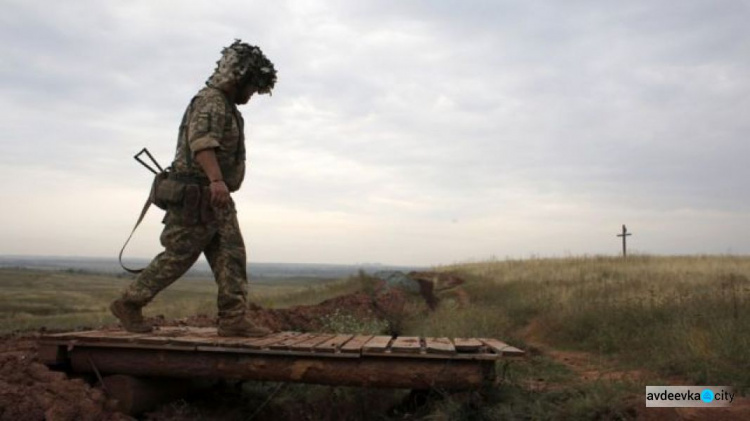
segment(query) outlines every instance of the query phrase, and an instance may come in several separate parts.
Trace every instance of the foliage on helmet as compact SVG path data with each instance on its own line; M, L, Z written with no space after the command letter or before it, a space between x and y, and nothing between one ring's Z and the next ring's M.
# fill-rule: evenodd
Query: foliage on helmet
M207 84L218 88L222 88L252 84L260 94L270 93L274 86L277 79L274 65L262 52L259 47L253 46L236 39L234 43L222 50L222 56L217 62L217 66L212 76L208 79Z

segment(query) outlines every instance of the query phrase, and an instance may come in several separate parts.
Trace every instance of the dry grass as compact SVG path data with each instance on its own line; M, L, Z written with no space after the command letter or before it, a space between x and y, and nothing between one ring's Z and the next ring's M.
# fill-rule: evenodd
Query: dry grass
M68 271L59 272L11 269L0 269L0 334L16 331L35 330L43 327L53 330L62 330L98 326L115 322L114 317L109 313L108 306L131 281L120 277ZM251 283L249 298L260 305L279 308L296 305L311 304L358 289L359 285L351 280L309 280L303 283L296 279L277 279L263 284ZM162 292L143 310L146 316L162 315L170 319L199 314L216 315L216 285L212 279L187 279L178 281Z
M484 335L505 338L523 348L526 327L533 321L538 339L551 346L586 351L617 358L632 365L653 370L666 376L682 376L697 384L729 384L746 390L750 385L750 371L738 369L750 366L750 258L726 256L669 257L632 256L627 259L602 257L483 262L441 268L456 272L469 280L465 287L472 299L472 305L466 309L442 308L430 320L414 322L410 329L432 335L458 336Z
M454 272L466 279L465 289L471 298L471 305L462 307L450 303L443 305L429 318L416 318L409 321L405 333L418 335L496 337L533 352L529 359L511 365L507 372L503 365L497 368L507 376L492 404L474 408L464 403L446 402L435 411L451 419L512 419L516 418L561 419L627 418L635 416L634 407L622 403L642 393L644 384L664 384L666 378L677 379L682 384L730 385L746 392L750 386L750 316L750 258L730 256L695 256L673 257L631 256L626 260L613 257L590 257L494 261L454 265L439 270ZM541 344L548 348L584 351L598 359L615 362L624 370L644 370L652 375L648 379L583 382L549 357L532 351ZM540 381L546 386L543 390L529 391L528 384Z

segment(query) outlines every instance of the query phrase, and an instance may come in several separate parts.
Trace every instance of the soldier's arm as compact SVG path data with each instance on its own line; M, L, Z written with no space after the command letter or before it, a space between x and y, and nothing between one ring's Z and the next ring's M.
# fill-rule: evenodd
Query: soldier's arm
M213 147L208 149L204 149L196 153L195 158L206 174L210 181L211 203L217 207L224 207L230 202L230 196L228 188L224 182L221 170Z

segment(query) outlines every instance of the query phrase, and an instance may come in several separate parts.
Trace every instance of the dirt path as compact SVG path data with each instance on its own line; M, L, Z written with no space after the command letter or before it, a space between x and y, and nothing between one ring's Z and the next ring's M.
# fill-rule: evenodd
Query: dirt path
M645 386L651 384L649 380L662 378L656 374L646 369L635 369L623 370L616 360L588 352L563 350L555 349L543 340L543 327L538 320L534 320L521 331L521 336L527 344L542 354L567 367L576 375L577 381L583 382L610 381L631 382ZM631 397L630 400L638 419L647 420L702 420L709 419L713 421L750 420L750 397L744 397L736 396L731 407L723 408L646 408L644 396L640 394ZM691 385L690 381L678 378L669 378L669 385Z

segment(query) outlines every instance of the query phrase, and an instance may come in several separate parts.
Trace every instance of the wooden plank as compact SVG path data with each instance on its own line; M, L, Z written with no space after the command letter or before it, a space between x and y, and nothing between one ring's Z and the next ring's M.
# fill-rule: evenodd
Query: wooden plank
M211 342L216 346L231 347L238 347L242 348L246 347L250 347L254 344L259 340L270 339L273 335L260 337L218 337L211 338ZM274 344L279 341L275 341L270 344Z
M271 349L278 350L282 350L289 349L293 345L304 341L316 336L315 334L307 333L303 333L303 334L289 338L273 344L268 347Z
M134 334L126 331L112 331L106 332L99 330L89 330L91 331L75 332L70 334L70 339L80 339L84 338L89 339L94 339L99 338L108 334L109 333L115 335L124 335L122 334L130 335Z
M392 336L374 336L362 346L362 353L385 353L392 339Z
M339 352L341 345L345 343L351 339L355 335L338 335L322 343L315 346L313 350L315 352L331 353L335 353Z
M81 345L97 343L110 343L123 344L134 343L165 344L169 343L169 338L182 336L190 331L185 328L168 327L159 329L149 333L133 333L122 330L115 330L109 331L99 330L50 335L41 337L41 341L46 342L53 341L59 343L64 340L73 341L77 344Z
M479 338L479 340L496 352L504 356L523 356L525 352L521 350L496 339L483 338Z
M124 349L137 350L139 349L156 351L165 350L194 351L198 348L196 345L185 345L141 344L133 342L94 342L80 343L72 340L68 345L68 350L88 348L105 349Z
M215 354L230 354L245 355L268 356L301 357L309 357L313 356L317 358L332 359L359 359L362 355L351 353L318 353L314 354L307 350L291 350L255 349L236 347L231 348L216 346L207 347L203 346L198 346L193 350L201 352L205 352ZM163 350L172 350L170 347ZM496 356L498 354L491 354Z
M201 336L206 335L213 336L217 335L217 327L196 327L186 326L184 327L178 327L174 329L179 330L185 330L188 335L195 336ZM169 329L167 328L160 328L163 329Z
M307 351L312 352L315 346L316 346L335 337L335 335L327 334L317 335L313 337L309 338L304 341L296 343L290 346L290 350L299 351Z
M200 337L214 337L218 336L216 327L205 327L201 328L195 327L160 327L159 329L154 331L151 335L163 337L179 337L183 336Z
M146 334L138 334L122 331L93 331L87 332L83 335L72 335L68 337L76 340L79 345L95 342L116 343L133 343L157 345L192 345L242 347L255 340L269 338L221 337L217 336L216 328L165 327Z
M363 345L367 343L374 335L357 335L342 345L340 349L341 353L361 353Z
M455 347L458 352L479 352L482 347L484 346L482 342L477 339L473 338L455 338L453 342L454 342Z
M461 354L459 353L450 355L446 354L412 353L396 353L389 350L386 352L381 353L365 352L359 357L364 359L377 357L377 358L400 359L421 360L462 361L485 361L489 360L494 361L500 359L501 355L493 352L491 353L467 353ZM320 355L332 355L330 354L321 354Z
M61 333L45 335L40 338L40 343L79 346L106 347L108 343L117 348L157 348L164 346L169 348L186 350L209 347L263 349L283 349L329 353L338 352L352 354L370 353L407 354L415 354L419 352L416 337L405 337L393 339L388 336L354 335L323 335L303 334L296 332L282 332L259 338L226 338L216 336L216 328L212 327L199 328L187 327L162 327L148 334L133 333L122 330L99 330ZM496 339L482 338L454 338L453 343L453 352L448 338L426 338L424 342L424 352L428 355L436 354L462 356L463 353L473 353L478 356L485 347L491 350L487 355L489 360L495 356L524 356L524 351ZM387 348L392 343L391 349ZM298 343L297 347L291 346Z
M252 338L238 337L199 336L180 336L176 337L158 338L166 340L168 345L190 345L204 347L228 347L247 348L252 347L258 341L269 337ZM158 340L151 340L150 338L145 340L138 339L145 343L153 342L158 344Z
M262 349L267 348L271 345L278 342L282 341L286 339L300 335L302 333L296 332L278 332L280 333L275 333L268 336L257 338L251 338L244 342L244 346L253 349Z
M98 330L91 330L87 331L67 332L51 334L46 334L42 335L40 339L51 339L55 340L66 339L74 339L78 335L82 334L86 334L96 332L101 332Z
M425 349L428 354L443 354L452 355L456 353L456 350L452 342L447 338L434 338L430 337L425 339Z
M92 342L114 342L118 343L127 342L133 342L135 339L149 335L142 333L134 333L121 330L116 331L96 331L80 332L72 338L81 343Z
M140 337L134 338L130 341L137 344L163 345L169 345L170 337L150 336L142 336Z
M173 327L161 327L156 329L148 334L149 336L162 337L170 337L181 336L187 334L188 329L184 327Z
M213 344L212 338L203 336L180 336L178 337L168 338L168 343L178 345L209 345Z
M382 355L365 358L335 357L333 353L309 353L305 356L283 356L279 354L289 351L265 351L276 355L264 355L259 353L187 352L164 350L153 351L118 348L75 348L70 354L71 370L78 373L92 373L92 360L102 374L126 374L137 377L160 377L193 379L198 378L310 383L331 385L373 387L388 387L410 389L423 389L438 388L448 390L456 390L481 387L494 378L494 361L455 360L448 364L440 359L386 357Z
M409 354L420 353L422 349L421 341L419 337L396 337L390 347L391 352L398 353L407 353Z

